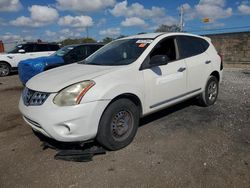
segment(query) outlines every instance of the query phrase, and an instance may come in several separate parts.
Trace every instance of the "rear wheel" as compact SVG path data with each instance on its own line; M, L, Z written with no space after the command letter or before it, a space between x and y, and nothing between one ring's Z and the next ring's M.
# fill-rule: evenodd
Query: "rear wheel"
M0 62L0 77L2 77L6 76L10 74L11 67L9 66L10 65L4 62Z
M217 78L214 76L210 76L208 80L204 91L199 97L199 104L203 106L208 106L212 105L216 102L218 95L219 90L219 86Z
M98 142L105 147L110 150L118 150L130 144L136 134L139 123L139 112L138 108L133 102L128 99L119 99L110 104L104 112L100 121L99 126L98 132L96 137Z

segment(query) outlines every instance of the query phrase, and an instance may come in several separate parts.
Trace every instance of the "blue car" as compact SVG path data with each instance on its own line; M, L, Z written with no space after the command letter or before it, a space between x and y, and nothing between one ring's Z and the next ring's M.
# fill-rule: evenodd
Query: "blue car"
M31 59L24 60L19 62L18 66L18 70L20 81L25 85L28 80L34 76L44 71L57 67L77 62L83 60L89 56L101 47L104 45L95 43L93 44L88 44L72 45L66 46L60 49L50 56Z

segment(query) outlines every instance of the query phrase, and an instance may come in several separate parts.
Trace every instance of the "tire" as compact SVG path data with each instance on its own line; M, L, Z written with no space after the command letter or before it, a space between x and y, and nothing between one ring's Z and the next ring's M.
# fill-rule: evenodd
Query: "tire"
M199 99L198 101L201 106L207 107L213 105L216 101L218 96L219 88L219 84L218 79L214 76L210 76L207 82L205 89L202 94L197 98Z
M0 62L0 77L8 76L10 74L11 70L11 68L9 64L4 62Z
M118 99L110 104L106 109L103 114L100 121L97 136L96 138L99 143L106 148L110 150L118 150L125 147L131 143L136 134L138 127L139 123L140 113L138 108L131 100L127 99Z

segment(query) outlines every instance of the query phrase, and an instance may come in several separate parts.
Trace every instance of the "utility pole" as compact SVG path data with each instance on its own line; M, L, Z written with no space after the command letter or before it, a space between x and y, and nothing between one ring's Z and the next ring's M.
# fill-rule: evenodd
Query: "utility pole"
M184 9L183 4L180 8L180 31L183 32L184 28Z
M89 29L87 25L86 30L87 38L89 38Z

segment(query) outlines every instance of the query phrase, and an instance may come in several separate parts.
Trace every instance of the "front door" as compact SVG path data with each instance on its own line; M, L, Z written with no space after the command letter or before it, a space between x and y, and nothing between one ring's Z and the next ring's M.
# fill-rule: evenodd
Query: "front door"
M164 39L157 44L145 61L144 63L148 63L146 61L150 61L150 57L151 58L156 55L167 55L169 59L169 63L166 65L159 66L148 69L143 70L144 81L145 85L145 90L146 92L145 97L148 109L148 111L153 111L164 107L170 103L174 101L183 95L187 91L186 84L186 79L187 77L185 60L179 60L178 53L176 53L178 49L177 48L176 38L171 37L171 38Z

